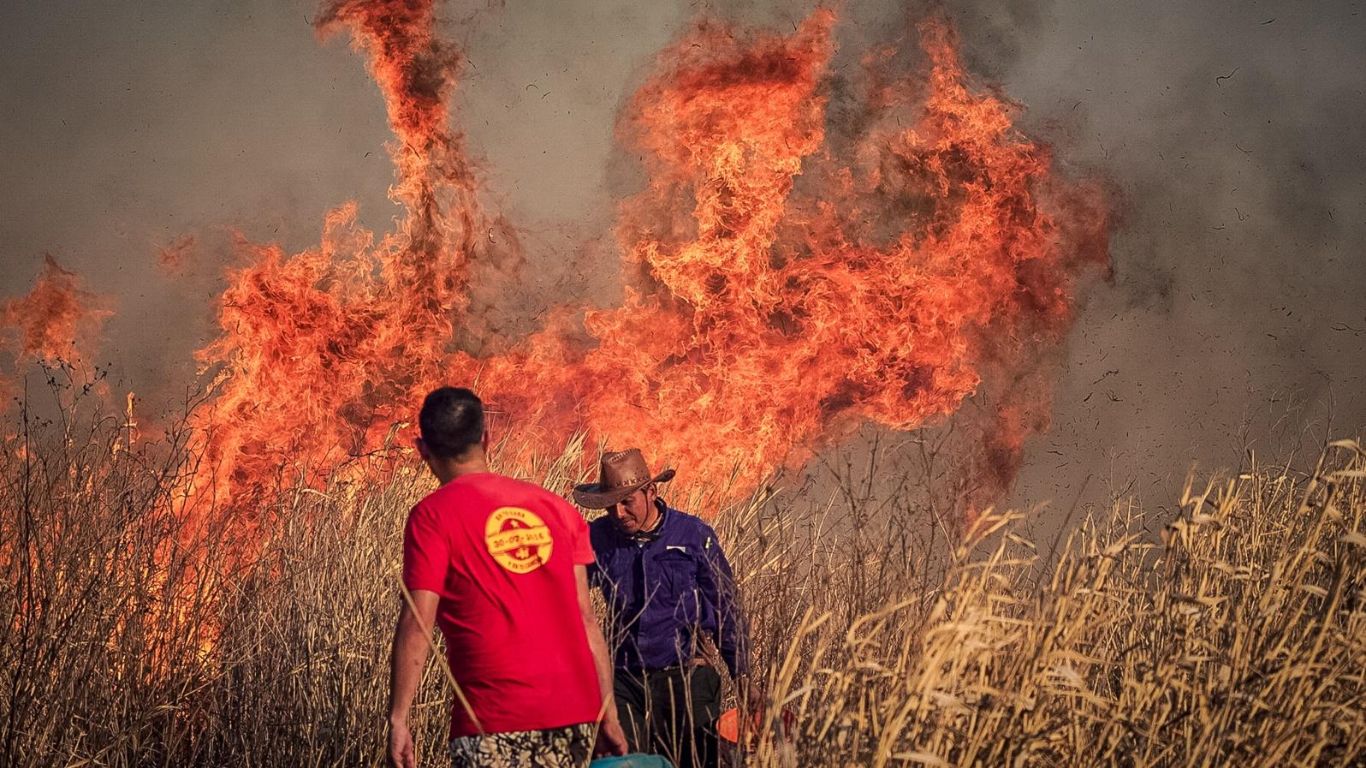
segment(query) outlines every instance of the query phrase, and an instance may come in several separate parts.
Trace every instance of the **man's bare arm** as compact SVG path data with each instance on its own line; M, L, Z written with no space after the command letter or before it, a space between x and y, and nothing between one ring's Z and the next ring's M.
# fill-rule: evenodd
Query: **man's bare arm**
M584 628L593 657L603 702L605 716L608 712L615 718L615 708L613 702L613 686L611 662L605 639L597 620L591 601L587 579L586 567L581 564L574 567L579 606Z
M412 599L412 606L405 598L401 608L391 652L391 681L389 705L389 718L406 722L419 685L427 657L432 644L431 639L439 597L436 593L423 590L410 592Z
M412 705L432 643L431 639L439 597L434 591L417 590L411 592L411 606L406 595L403 599L391 650L391 678L389 702L390 742L389 756L391 764L406 768L416 765L416 757L408 722Z
M611 657L591 602L585 565L575 565L574 569L579 606L584 628L592 654L602 697L602 704L600 740L604 751L613 754L625 754L626 746L614 701Z

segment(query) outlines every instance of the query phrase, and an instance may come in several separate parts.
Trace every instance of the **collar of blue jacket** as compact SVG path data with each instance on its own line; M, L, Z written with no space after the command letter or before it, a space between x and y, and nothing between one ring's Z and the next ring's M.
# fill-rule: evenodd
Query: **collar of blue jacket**
M658 510L659 518L655 527L648 531L641 531L634 534L627 534L621 530L619 526L613 526L619 534L626 537L639 546L653 542L663 535L664 526L668 519L668 508L662 501L657 499L655 503Z
M745 675L748 670L747 630L730 566L710 525L696 517L667 506L663 500L656 500L664 519L647 541L624 534L608 515L590 523L590 537L596 558L589 577L606 599L611 627L607 639L613 646L616 669L634 674L688 664L698 655L698 644L704 636L712 638L732 676Z

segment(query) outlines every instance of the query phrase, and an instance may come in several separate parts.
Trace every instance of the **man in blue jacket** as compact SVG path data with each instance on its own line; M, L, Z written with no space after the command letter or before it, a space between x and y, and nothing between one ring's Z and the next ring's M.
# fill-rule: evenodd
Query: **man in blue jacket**
M610 618L609 643L615 644L614 699L631 751L663 752L680 768L710 768L719 762L715 724L720 712L721 677L700 655L699 641L705 636L713 641L745 702L759 697L749 678L747 633L730 566L711 527L696 517L671 508L658 496L657 485L674 478L673 468L652 476L638 448L603 455L599 483L577 486L573 497L583 507L608 511L590 524L590 539L597 561L589 569L590 581L603 592Z

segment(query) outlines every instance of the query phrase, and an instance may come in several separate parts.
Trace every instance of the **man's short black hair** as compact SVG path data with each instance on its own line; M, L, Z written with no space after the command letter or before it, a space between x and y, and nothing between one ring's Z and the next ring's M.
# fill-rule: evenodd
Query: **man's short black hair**
M471 448L481 443L484 432L484 411L482 402L475 393L465 388L443 387L433 391L426 396L419 415L419 425L422 439L430 453L444 459L458 458Z

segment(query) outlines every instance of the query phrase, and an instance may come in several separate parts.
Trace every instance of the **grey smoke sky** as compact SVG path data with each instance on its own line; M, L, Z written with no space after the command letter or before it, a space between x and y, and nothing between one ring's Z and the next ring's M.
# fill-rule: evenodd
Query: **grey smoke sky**
M1169 495L1191 462L1227 466L1238 462L1245 440L1269 447L1287 426L1331 417L1335 434L1360 433L1366 425L1366 256L1366 45L1366 17L1359 2L969 2L945 3L960 27L970 68L1027 107L1022 124L1055 144L1064 167L1108 175L1124 194L1125 222L1114 241L1115 282L1092 287L1061 362L1053 429L1030 446L1015 501L1070 503L1090 475L1088 499L1114 484ZM224 233L230 228L295 249L315 243L325 210L358 199L363 221L382 230L397 211L384 195L392 177L382 103L360 60L339 38L320 46L310 25L313 4L262 0L142 1L53 0L0 6L0 264L0 296L24 292L49 251L117 302L103 358L115 362L133 387L150 390L189 379L190 353L207 335L218 274L230 260ZM507 2L458 32L472 62L459 95L460 118L489 178L491 196L525 232L532 259L604 230L630 164L613 142L614 117L654 56L700 8L782 29L814 2ZM891 39L905 16L904 4L847 0L843 44ZM156 248L189 231L205 243L186 280L167 279L155 267ZM550 262L536 279L573 295L595 279ZM615 275L610 246L596 269Z

